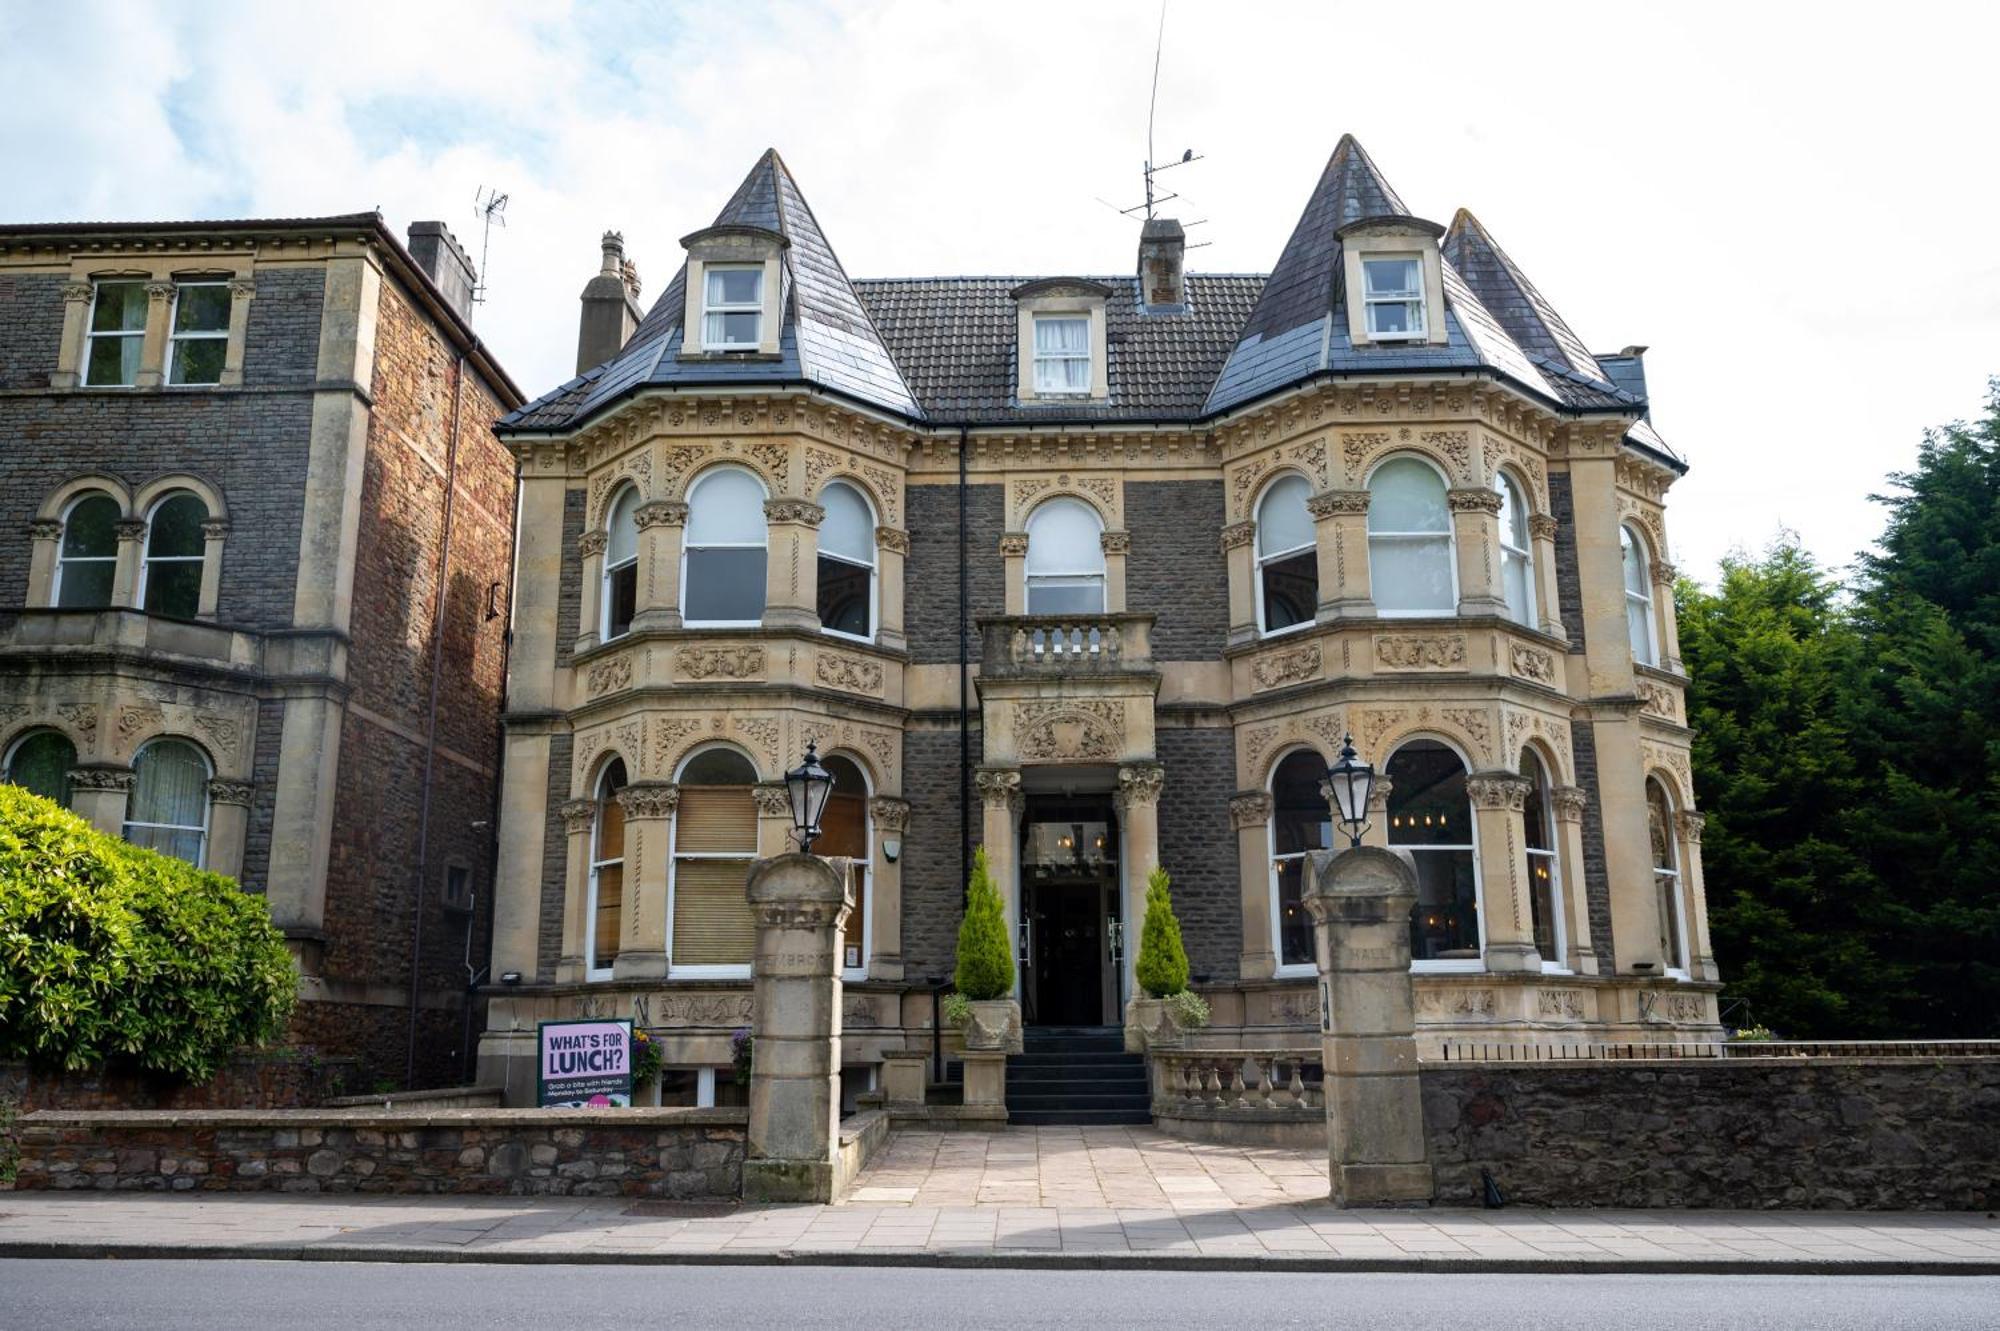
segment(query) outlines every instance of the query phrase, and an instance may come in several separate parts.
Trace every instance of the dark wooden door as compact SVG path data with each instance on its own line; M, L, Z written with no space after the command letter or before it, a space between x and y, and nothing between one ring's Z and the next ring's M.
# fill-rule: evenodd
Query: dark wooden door
M1102 1024L1102 921L1099 889L1094 881L1071 884L1041 884L1036 887L1034 907L1034 955L1038 1024L1093 1026Z

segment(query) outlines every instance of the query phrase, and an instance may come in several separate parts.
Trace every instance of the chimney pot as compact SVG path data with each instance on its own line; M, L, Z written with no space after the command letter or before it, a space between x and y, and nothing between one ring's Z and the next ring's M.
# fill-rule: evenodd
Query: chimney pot
M455 311L463 318L470 320L477 281L476 271L464 249L442 221L416 221L409 226L407 245L413 260L432 280Z
M1157 218L1147 220L1143 226L1139 251L1138 271L1142 306L1149 311L1177 309L1186 305L1184 262L1185 258L1185 231L1176 219Z
M606 230L601 237L601 269L587 283L582 292L576 371L579 375L614 358L636 330L642 316L637 300L640 290L636 266L625 256L622 232Z

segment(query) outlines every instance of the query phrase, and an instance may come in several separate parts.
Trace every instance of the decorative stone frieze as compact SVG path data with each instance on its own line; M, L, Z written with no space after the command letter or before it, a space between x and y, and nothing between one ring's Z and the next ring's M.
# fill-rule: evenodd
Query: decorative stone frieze
M1556 661L1552 653L1520 643L1512 643L1509 648L1508 658L1510 671L1514 676L1553 687L1556 683L1557 673Z
M816 681L826 686L847 691L879 696L883 689L884 671L879 662L863 657L838 654L822 649L816 653L814 667Z
M1317 642L1261 655L1253 660L1251 670L1257 691L1265 691L1293 683L1316 679L1323 673L1323 657L1321 648Z
M1023 701L1015 706L1014 723L1017 751L1022 760L1043 763L1116 760L1122 754L1124 742L1124 706L1119 701L1094 699L1058 699L1045 701Z
M1459 670L1466 667L1467 641L1463 633L1446 633L1430 635L1399 634L1378 636L1375 640L1375 653L1378 664L1387 669L1411 671L1428 670Z
M1272 809L1272 799L1267 791L1253 791L1236 794L1228 801L1233 825L1238 829L1261 827L1268 822Z
M766 667L766 652L761 646L745 645L726 647L684 647L676 651L673 661L676 676L699 681L715 678L728 679L750 679L762 675Z
M629 655L622 655L610 660L594 663L586 673L585 690L588 695L593 697L630 686L633 672L632 660Z
M1641 700L1641 714L1653 716L1675 723L1679 716L1675 690L1658 682L1641 679L1636 683L1636 689Z

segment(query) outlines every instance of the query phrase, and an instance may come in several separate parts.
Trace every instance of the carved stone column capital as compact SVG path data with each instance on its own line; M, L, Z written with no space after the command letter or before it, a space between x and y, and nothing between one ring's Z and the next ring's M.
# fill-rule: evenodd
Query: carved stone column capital
M894 527L882 526L876 529L876 540L879 548L896 553L907 555L910 547L909 534L905 531Z
M631 784L619 791L617 797L627 820L648 819L664 819L677 809L680 793L679 784L671 783L648 782Z
M32 540L59 540L62 533L62 523L58 520L47 519L33 521L29 527L29 533Z
M1531 539L1553 541L1556 537L1559 527L1556 519L1548 514L1536 513L1529 516L1528 523Z
M1229 806L1233 825L1238 829L1261 828L1269 821L1273 805L1272 797L1266 791L1249 791L1236 794L1230 799Z
M753 786L753 796L759 815L765 817L790 817L791 811L788 789L783 781L770 782L760 782Z
M766 501L764 507L767 521L774 523L787 523L817 528L824 521L825 509L819 505L804 500L780 498Z
M1588 801L1587 793L1582 787L1568 786L1557 786L1551 792L1551 800L1555 816L1560 823L1581 823Z
M1132 763L1120 766L1116 802L1121 811L1135 804L1151 805L1157 803L1164 784L1165 768L1157 763Z
M165 301L171 299L175 292L175 283L169 282L149 282L145 284L145 290L150 300L155 301Z
M1328 490L1312 496L1307 501L1308 510L1316 519L1342 515L1364 515L1369 511L1370 493L1366 490Z
M588 799L566 801L560 807L560 813L567 834L573 836L589 833L595 818L596 802Z
M1220 532L1220 546L1225 553L1232 548L1249 545L1254 538L1255 524L1250 520L1226 525Z
M247 279L233 279L228 284L229 289L233 302L247 301L253 299L256 293L255 281Z
M1003 557L1024 557L1028 549L1028 537L1026 533L1015 533L1011 532L1002 534L999 541L998 550Z
M1388 804L1394 789L1393 781L1378 772L1371 789L1368 810L1371 821L1386 816Z
M1497 490L1486 487L1470 487L1466 488L1454 488L1448 491L1448 505L1453 512L1475 512L1498 515L1504 500Z
M93 292L92 284L88 282L70 282L63 285L61 292L62 298L65 302L76 303L87 302L91 299Z
M1469 799L1475 808L1521 810L1525 808L1526 799L1533 787L1528 779L1515 774L1502 772L1484 772L1472 775L1466 782Z
M130 769L94 766L73 768L68 775L72 787L85 790L130 792L134 783L134 774Z
M1025 798L1021 788L1021 772L1016 768L981 768L975 774L975 785L982 803L987 808L1005 808L1011 811L1017 811L1024 806Z
M1691 842L1697 844L1701 842L1707 816L1699 812L1691 810L1682 810L1676 814L1676 822L1681 835Z
M876 830L880 832L900 834L907 831L911 809L910 802L899 798L882 796L871 799L868 806L870 816Z
M1651 568L1652 578L1655 584L1662 587L1671 588L1674 584L1678 576L1676 567L1671 563L1663 559L1654 560Z
M1130 534L1124 531L1105 531L1100 534L1100 544L1104 554L1128 554L1130 550Z
M210 780L207 789L211 802L215 803L248 806L252 803L254 788L251 784L221 780Z
M605 552L608 542L608 534L602 530L594 530L583 533L579 538L578 543L579 554L585 559L600 556Z
M119 520L115 525L115 533L118 540L142 541L146 536L148 524L143 518L134 518Z
M641 529L659 526L685 526L688 516L688 506L685 502L669 500L655 500L642 505L634 513L636 526Z
M217 518L204 521L201 527L204 540L218 540L226 538L230 529L230 522L226 519Z

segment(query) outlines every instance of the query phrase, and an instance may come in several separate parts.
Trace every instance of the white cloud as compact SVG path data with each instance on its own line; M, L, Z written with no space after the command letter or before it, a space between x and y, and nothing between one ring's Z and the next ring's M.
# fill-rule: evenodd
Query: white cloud
M1979 249L1946 244L2000 202L1987 159L1986 62L2000 23L1976 7L1904 5L1895 24L1839 9L1704 5L1607 11L1602 5L1374 7L1173 2L1160 88L1159 155L1195 147L1207 160L1161 178L1185 193L1180 216L1207 218L1197 268L1267 270L1335 140L1352 129L1416 211L1442 221L1469 205L1595 348L1646 342L1658 425L1695 464L1672 498L1678 562L1703 574L1732 542L1760 546L1783 523L1836 563L1871 539L1880 522L1864 496L1912 458L1922 427L1976 410L1995 357L2000 271ZM1126 271L1137 228L1097 201L1136 202L1157 7L1148 0L1113 3L552 3L130 4L36 5L0 0L0 124L10 167L0 213L6 220L318 213L382 207L394 226L441 216L476 250L475 187L509 190L508 228L496 236L480 330L531 394L572 371L575 300L605 227L621 228L654 296L679 262L677 237L708 222L763 147L781 149L851 273Z

